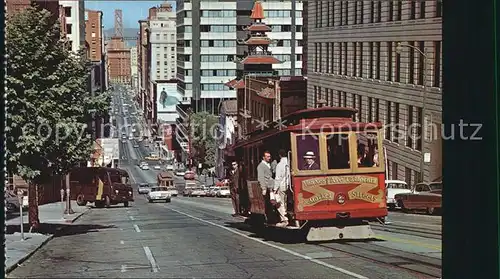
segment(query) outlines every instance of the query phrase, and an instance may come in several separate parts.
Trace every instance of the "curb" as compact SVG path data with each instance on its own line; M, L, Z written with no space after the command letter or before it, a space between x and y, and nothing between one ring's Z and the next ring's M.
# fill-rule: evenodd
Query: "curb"
M11 265L11 266L6 268L5 271L5 275L6 275L14 270L18 267L28 259L40 249L44 246L51 240L53 239L55 235L53 235L55 234L51 235L45 240L36 248L32 251L21 258L16 262ZM57 229L60 230L60 228Z
M9 274L11 272L21 265L33 255L40 249L44 246L51 240L55 237L55 234L52 234L45 240L36 248L21 258L10 266L5 268L5 275ZM72 219L65 222L71 224L78 220L79 218L91 210L91 208L87 207L88 208L84 211L80 213ZM60 227L56 229L56 233L61 231L64 227Z

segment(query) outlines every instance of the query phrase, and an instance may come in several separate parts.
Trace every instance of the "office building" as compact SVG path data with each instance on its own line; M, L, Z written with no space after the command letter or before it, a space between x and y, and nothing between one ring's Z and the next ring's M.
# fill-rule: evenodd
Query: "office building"
M130 48L130 57L131 77L131 85L133 90L137 90L138 86L138 50L137 52L138 46L135 46Z
M106 47L107 56L107 60L109 68L109 78L111 82L125 84L129 85L131 82L131 74L130 49L126 47L123 38L117 37L112 37L108 43Z
M64 9L66 25L65 27L66 31L66 35L70 46L72 51L76 53L85 48L85 14L84 1L64 0L59 1L59 3Z
M384 133L387 156L388 179L403 180L412 185L421 180L427 181L440 180L442 176L442 148L440 135L442 119L442 0L427 1L308 1L308 8L308 107L316 107L321 101L331 106L353 107L359 110L355 120L367 122L381 122L386 125ZM419 125L422 121L425 110L425 131ZM423 133L428 140L420 140Z
M237 96L235 92L223 84L243 75L243 66L235 63L246 57L247 48L243 45L238 45L238 40L245 40L247 33L245 29L251 24L250 15L255 2L251 0L233 1L187 1L177 0L177 21L178 63L177 67L178 89L186 98L192 98L192 106L195 111L209 111L216 113L220 102L225 99L233 99ZM278 75L301 75L302 43L302 3L298 1L286 1L271 0L261 1L265 12L266 22L272 30L270 48L274 56L284 62L273 66Z

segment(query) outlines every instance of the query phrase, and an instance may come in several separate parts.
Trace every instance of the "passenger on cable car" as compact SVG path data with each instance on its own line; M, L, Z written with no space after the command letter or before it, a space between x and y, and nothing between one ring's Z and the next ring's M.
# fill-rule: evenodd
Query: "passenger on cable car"
M265 151L263 154L262 160L257 167L257 171L258 181L262 190L262 195L264 196L273 189L274 185L274 184L272 176L271 164L270 166L271 155L269 151Z
M240 213L239 195L240 185L240 181L239 176L240 174L237 161L233 161L232 164L232 169L230 173L230 190L233 207L235 213L231 216L235 217L239 215Z
M320 169L319 165L315 162L315 155L313 151L307 151L303 158L305 159L305 163L303 167L304 170L318 170Z
M286 192L289 186L289 166L288 161L287 154L282 148L279 152L280 160L276 167L276 174L274 186L273 190L277 204L277 210L279 214L280 219L280 223L277 224L277 226L284 226L284 227L288 225L287 211L286 209L287 205L286 196Z

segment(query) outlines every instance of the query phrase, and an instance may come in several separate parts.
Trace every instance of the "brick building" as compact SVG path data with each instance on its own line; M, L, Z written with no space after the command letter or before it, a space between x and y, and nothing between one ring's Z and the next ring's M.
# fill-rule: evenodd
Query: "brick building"
M315 107L321 99L331 106L352 107L358 109L357 121L379 121L392 127L385 129L385 146L387 151L389 179L405 180L411 185L422 179L421 173L424 168L424 181L438 180L442 177L441 138L434 133L432 139L424 141L414 138L422 134L420 126L424 109L427 126L439 130L442 122L442 76L442 1L325 1L309 1L307 34L308 40L308 107ZM430 159L421 168L422 158ZM431 129L425 129L424 134L429 137ZM419 125L415 130L408 128ZM399 123L399 129L394 128Z
M103 58L103 40L102 19L103 15L102 11L86 10L85 35L85 39L88 46L88 52L90 61L95 62L101 62Z
M112 37L107 46L107 61L109 68L109 78L111 82L126 84L130 84L131 82L130 54L130 49L126 47L123 38L116 37Z

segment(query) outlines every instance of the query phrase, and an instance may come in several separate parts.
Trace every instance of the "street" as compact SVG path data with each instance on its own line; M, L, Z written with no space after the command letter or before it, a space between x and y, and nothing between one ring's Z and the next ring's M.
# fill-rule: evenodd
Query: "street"
M371 224L377 236L377 240L321 243L306 243L291 231L277 230L256 230L247 225L240 219L231 217L232 207L230 199L205 197L199 198L173 197L171 203L150 203L134 189L135 202L128 208L119 205L106 209L93 208L73 225L58 234L22 265L9 274L9 278L43 277L48 278L89 278L93 277L118 278L319 278L441 278L441 217L390 212L391 225ZM136 140L127 140L120 144L120 167L128 171L134 185L141 183L156 183L157 170L141 170L136 164L137 160L141 160L152 150ZM181 186L184 182L183 178L175 177L175 184ZM129 123L119 118L121 125ZM134 148L133 144L138 144L140 148Z

